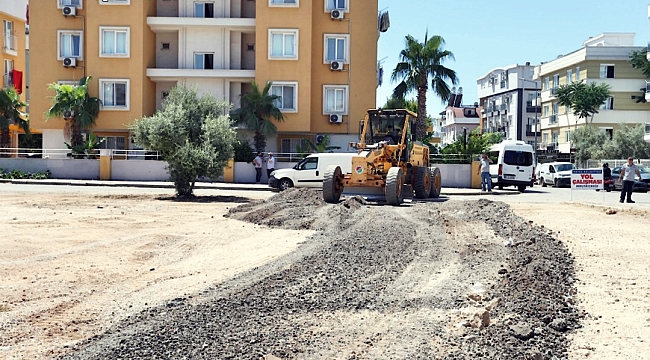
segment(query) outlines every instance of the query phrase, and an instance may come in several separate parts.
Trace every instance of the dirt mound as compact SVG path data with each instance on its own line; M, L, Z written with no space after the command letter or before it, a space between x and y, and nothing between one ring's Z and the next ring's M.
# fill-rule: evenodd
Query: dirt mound
M580 316L572 300L575 291L573 261L566 249L550 232L516 217L505 204L485 200L464 202L418 203L398 207L369 205L361 198L346 198L337 205L324 204L318 191L292 188L263 202L246 204L230 210L229 217L273 227L320 229L292 257L272 266L255 269L241 277L207 291L199 300L178 299L162 307L151 309L119 325L103 336L74 349L68 359L123 358L174 358L181 354L193 359L257 359L269 353L284 359L319 358L375 359L473 359L477 358L538 359L566 358L566 332L578 328ZM457 316L471 308L483 309L481 326L457 325Z

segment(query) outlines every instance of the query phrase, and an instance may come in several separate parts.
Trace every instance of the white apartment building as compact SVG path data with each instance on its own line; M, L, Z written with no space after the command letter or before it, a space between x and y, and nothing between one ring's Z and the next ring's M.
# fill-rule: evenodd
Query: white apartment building
M483 133L501 133L505 139L522 140L534 146L539 140L540 133L536 125L538 123L540 108L535 102L536 96L540 88L540 82L533 80L534 68L529 62L524 65L515 64L493 69L483 76L477 79L477 93L480 100L481 109L481 128Z

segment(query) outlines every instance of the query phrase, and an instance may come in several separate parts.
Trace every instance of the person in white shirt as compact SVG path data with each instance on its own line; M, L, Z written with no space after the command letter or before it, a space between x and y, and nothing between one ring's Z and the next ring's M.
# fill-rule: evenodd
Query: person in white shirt
M269 178L271 177L271 173L275 170L275 158L274 158L272 153L270 152L268 153L267 164L267 178Z
M482 191L492 192L491 185L491 177L489 171L489 166L492 161L488 158L487 154L482 154L482 157L480 161L480 165L479 170L477 175L481 174Z
M259 152L255 158L253 160L256 172L256 183L260 184L262 173L263 156L263 152Z
M641 179L641 175L639 170L634 163L634 159L631 157L628 158L628 163L624 165L621 169L619 177L619 182L623 179L623 184L622 188L619 202L623 204L625 197L627 202L628 203L636 203L631 198L635 181L635 175L638 175Z

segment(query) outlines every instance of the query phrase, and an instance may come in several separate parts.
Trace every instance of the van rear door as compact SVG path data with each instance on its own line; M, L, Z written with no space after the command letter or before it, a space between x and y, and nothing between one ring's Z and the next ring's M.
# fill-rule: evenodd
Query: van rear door
M532 152L518 149L505 149L504 153L502 171L502 176L504 180L518 181L527 182L531 181L534 161L534 156Z

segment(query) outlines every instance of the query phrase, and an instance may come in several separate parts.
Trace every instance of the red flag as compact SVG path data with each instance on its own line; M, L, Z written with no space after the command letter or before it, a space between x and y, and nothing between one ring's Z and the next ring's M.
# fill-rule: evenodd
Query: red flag
M12 70L11 77L12 75L12 83L15 89L18 94L22 94L22 80L23 82L22 76L22 72L17 70Z

